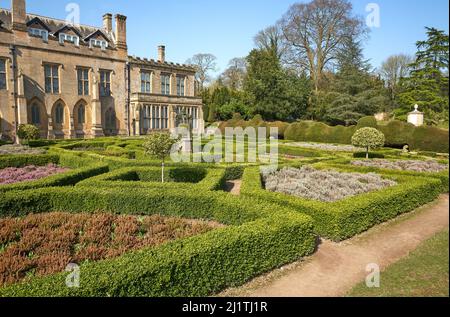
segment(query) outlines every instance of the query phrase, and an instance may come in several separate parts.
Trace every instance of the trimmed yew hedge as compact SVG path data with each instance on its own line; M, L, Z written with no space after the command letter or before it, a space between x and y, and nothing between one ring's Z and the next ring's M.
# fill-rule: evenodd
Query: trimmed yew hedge
M398 185L377 191L356 196L333 203L320 202L284 194L264 190L259 168L247 168L244 173L241 195L255 199L260 199L291 208L299 212L307 214L313 218L316 232L323 237L338 241L347 239L365 231L378 224L394 218L399 215L413 210L436 199L442 191L442 185L440 179L387 174L385 176L395 180ZM349 168L345 169L332 168L342 171L350 172L355 170ZM325 168L326 164L321 166Z
M41 155L4 155L0 156L0 169L11 167L18 168L24 167L29 165L42 166L49 164L59 164L59 155L43 154Z
M316 241L311 218L279 206L232 196L221 192L167 191L159 189L136 189L132 191L125 189L88 189L84 187L70 190L66 188L54 188L33 190L22 192L10 192L0 197L0 210L2 216L18 216L32 212L47 212L63 210L67 212L95 212L99 210L121 214L145 215L156 214L215 220L230 225L204 234L176 241L154 248L149 248L129 253L114 259L81 264L81 288L68 288L65 284L67 273L32 278L28 281L0 289L0 296L9 297L30 296L95 296L99 297L138 296L153 297L176 296L208 296L230 287L241 285L255 276L310 254L315 251Z
M24 190L48 187L65 186L72 186L85 179L105 173L109 172L108 166L104 164L96 164L90 166L53 175L42 179L31 181L7 185L0 185L0 193L4 193L9 191L13 191Z
M383 132L386 138L386 147L402 148L405 145L409 145L411 150L429 151L443 153L449 153L449 134L448 130L441 129L434 127L415 127L414 125L400 121L391 121L384 125L378 124L376 128ZM362 127L369 126L374 127L373 119L363 118L358 126L352 126L348 127L340 126L329 126L323 123L308 121L297 122L290 125L286 130L284 139L300 142L340 143L341 144L351 144L351 139L356 130Z

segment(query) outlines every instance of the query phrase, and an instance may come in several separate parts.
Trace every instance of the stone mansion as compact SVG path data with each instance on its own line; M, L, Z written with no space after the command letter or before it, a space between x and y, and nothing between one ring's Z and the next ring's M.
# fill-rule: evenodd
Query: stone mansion
M170 130L189 119L195 132L203 131L204 125L201 98L196 97L195 71L191 66L170 63L165 60L165 46L159 46L157 60L128 56L126 25L127 17L120 15L104 14L102 27L68 24L64 21L27 13L25 0L12 0L11 10L0 9L0 136L5 139L14 137L19 124L32 124L40 128L42 137L52 139L75 138L91 138L116 135L127 136L144 135L156 130Z

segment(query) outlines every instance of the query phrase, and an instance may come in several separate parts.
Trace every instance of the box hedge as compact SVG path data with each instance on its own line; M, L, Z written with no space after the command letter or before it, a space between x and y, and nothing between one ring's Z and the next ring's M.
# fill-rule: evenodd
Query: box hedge
M393 218L403 213L411 211L420 206L436 199L442 190L442 185L440 180L433 178L429 179L425 178L390 174L385 176L397 181L398 185L374 192L356 196L333 203L326 203L268 191L264 189L259 168L248 168L244 171L241 195L279 204L309 215L314 219L316 232L323 237L338 241L344 240L365 231L378 224ZM353 169L342 169L330 167L330 168L349 172ZM326 163L322 163L322 167L326 169Z
M52 175L45 178L32 181L16 183L17 184L4 185L0 185L0 193L4 193L10 191L24 190L48 187L65 186L70 186L74 185L83 180L109 171L108 166L100 163L100 164L91 165L86 167L68 171L63 173Z
M4 155L0 156L0 169L11 167L19 168L31 165L40 166L44 166L50 164L59 164L59 155L43 154L41 155Z
M77 186L94 187L119 188L131 187L132 188L161 188L177 190L182 188L196 190L217 190L222 188L227 176L227 169L219 168L213 169L209 169L197 167L169 167L165 169L165 183L161 183L161 167L131 167L117 170L91 178L85 180L77 184Z
M67 212L111 212L119 214L147 215L153 214L215 220L230 226L217 229L202 235L176 241L154 248L150 248L128 253L118 258L81 264L81 288L67 288L65 282L67 274L63 273L42 277L35 277L25 282L5 287L0 289L0 296L95 296L100 297L137 296L155 297L172 296L209 296L226 288L240 285L260 274L310 254L315 250L316 238L313 230L312 221L309 217L279 206L232 196L221 192L211 192L205 193L189 190L174 191L161 189L136 190L87 188L49 188L18 192L9 192L0 197L0 210L3 216L19 216L32 212L47 212L63 210Z
M409 145L411 150L418 151L418 150L445 153L449 153L449 134L448 130L441 129L434 127L417 127L408 123L394 120L384 124L377 124L376 128L383 132L386 138L386 147L401 148L406 145ZM300 142L313 142L330 143L351 144L351 139L356 130L362 127L374 127L375 123L373 118L362 118L357 126L343 127L345 126L328 126L320 122L304 121L291 124L285 131L285 139Z

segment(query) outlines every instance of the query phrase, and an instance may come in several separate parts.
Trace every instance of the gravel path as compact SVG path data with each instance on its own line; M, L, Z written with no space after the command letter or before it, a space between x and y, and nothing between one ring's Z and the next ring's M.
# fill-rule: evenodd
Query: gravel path
M241 180L235 180L231 181L227 181L226 183L226 187L225 191L226 191L233 195L238 196L240 195L240 191L242 182Z
M406 256L423 242L449 227L449 195L442 195L437 201L385 224L378 226L359 236L341 243L323 241L315 254L302 262L298 262L272 272L264 276L257 278L241 288L227 290L219 296L278 297L331 297L344 296L355 285L364 280L367 275L366 266L371 263L377 263L382 270Z

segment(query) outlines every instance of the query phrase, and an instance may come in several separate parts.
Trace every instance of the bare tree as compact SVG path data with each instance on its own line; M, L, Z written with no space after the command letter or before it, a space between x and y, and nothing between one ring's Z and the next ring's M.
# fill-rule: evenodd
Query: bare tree
M216 64L217 58L212 54L207 54L201 53L195 55L191 58L186 61L186 64L193 66L196 70L196 78L199 83L201 91L203 89L205 84L211 80L210 73L217 70L217 62Z
M383 62L379 71L381 77L385 80L387 88L388 88L391 94L391 99L394 100L396 94L397 86L401 78L407 77L410 73L410 69L409 65L414 62L414 58L408 55L402 54L390 56L387 60Z
M222 82L229 87L233 89L242 89L243 85L244 78L246 73L247 63L245 58L233 58L229 63L227 69L222 73L221 78Z
M348 38L352 38L356 39L363 35L367 32L363 19L352 14L352 4L346 0L315 0L306 4L300 3L292 5L280 22L282 32L286 41L290 48L289 52L291 63L295 63L301 68L307 70L314 84L315 91L318 92L323 78L324 71L331 62L335 60L337 55Z
M280 24L276 24L276 25L268 27L260 32L254 37L254 41L255 45L258 49L267 50L274 50L281 61L285 53L286 49L283 32L281 28Z

